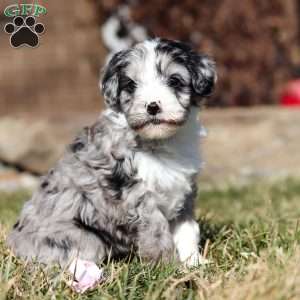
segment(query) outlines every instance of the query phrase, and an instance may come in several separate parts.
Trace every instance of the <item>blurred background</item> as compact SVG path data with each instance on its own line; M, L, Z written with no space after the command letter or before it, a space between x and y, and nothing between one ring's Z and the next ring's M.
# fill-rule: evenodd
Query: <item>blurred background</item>
M46 31L40 38L40 46L34 49L26 47L14 49L10 46L9 37L2 29L11 19L3 15L6 6L19 2L1 0L0 12L0 189L14 189L20 187L34 187L38 176L46 171L61 155L66 145L81 127L93 123L103 106L98 84L100 69L111 54L150 37L157 36L181 40L192 44L194 48L213 57L217 63L219 79L215 93L207 102L201 113L202 122L209 132L203 143L203 150L206 163L202 178L204 185L222 185L230 182L244 183L254 179L274 178L299 175L300 157L300 110L297 105L300 98L300 84L297 80L300 76L300 3L296 0L275 0L269 1L247 0L243 1L229 0L155 0L149 1L131 0L23 1L18 3L37 3L46 6L48 13L37 20L45 25Z

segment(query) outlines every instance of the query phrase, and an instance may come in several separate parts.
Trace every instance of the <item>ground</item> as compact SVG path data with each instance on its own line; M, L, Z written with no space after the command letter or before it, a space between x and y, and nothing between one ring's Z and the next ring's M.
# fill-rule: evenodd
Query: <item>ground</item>
M110 262L105 266L106 280L94 290L82 295L75 294L65 284L66 274L57 268L45 269L37 266L33 268L25 265L22 261L14 257L4 243L9 228L15 220L24 200L29 197L29 193L24 191L0 194L0 299L140 299L248 299L252 300L267 299L300 299L300 293L300 230L299 226L300 214L300 180L291 178L270 183L259 182L241 187L230 186L222 189L210 188L199 193L197 214L202 232L202 250L211 264L186 271L171 265L161 265L151 266L136 259L132 261Z

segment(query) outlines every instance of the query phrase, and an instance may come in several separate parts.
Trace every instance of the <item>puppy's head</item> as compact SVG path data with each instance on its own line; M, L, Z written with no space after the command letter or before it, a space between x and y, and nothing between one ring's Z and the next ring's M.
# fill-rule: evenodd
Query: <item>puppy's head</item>
M129 125L137 134L146 139L163 139L172 136L185 123L192 105L198 105L203 97L207 96L212 92L216 79L215 63L207 57L196 53L187 45L180 42L160 39L155 39L138 44L133 48L116 53L105 67L101 85L106 104L115 111L124 113Z

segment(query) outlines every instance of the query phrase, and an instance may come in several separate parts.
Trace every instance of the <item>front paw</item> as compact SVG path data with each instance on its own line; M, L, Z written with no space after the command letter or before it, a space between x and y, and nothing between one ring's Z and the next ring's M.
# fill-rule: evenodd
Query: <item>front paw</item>
M201 266L209 264L209 260L205 258L198 252L195 252L186 258L181 260L184 265L185 266L189 268Z
M151 262L156 263L160 261L167 263L176 261L177 259L175 247L173 241L170 239L164 239L160 241L157 240L156 243L154 243L150 245L149 240L145 242L144 241L140 241L139 246L139 254L141 258Z

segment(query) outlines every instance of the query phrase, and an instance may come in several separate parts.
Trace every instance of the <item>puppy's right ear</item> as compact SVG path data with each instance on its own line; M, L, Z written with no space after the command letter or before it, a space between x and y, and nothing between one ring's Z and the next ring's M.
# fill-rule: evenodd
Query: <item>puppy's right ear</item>
M102 72L102 78L100 82L100 87L102 91L106 105L112 109L118 112L120 111L120 101L119 97L120 95L119 80L122 69L126 67L128 63L127 58L130 50L123 50L113 55L113 56L109 61L104 68Z

